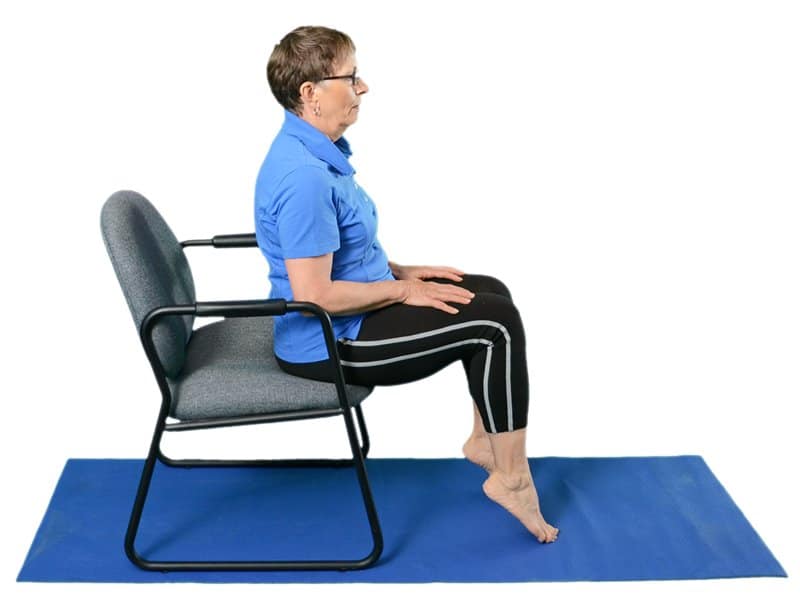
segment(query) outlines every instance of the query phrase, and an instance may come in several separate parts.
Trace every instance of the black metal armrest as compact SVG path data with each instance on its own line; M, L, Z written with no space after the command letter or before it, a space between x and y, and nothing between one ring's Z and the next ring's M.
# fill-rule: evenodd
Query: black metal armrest
M313 303L288 301L281 298L265 300L246 300L198 302L194 304L176 305L169 305L155 308L146 315L142 322L140 330L140 337L144 340L149 337L152 330L158 320L167 316L181 316L192 315L200 317L227 317L232 318L262 316L278 316L297 311L310 312L320 320L324 334L333 337L333 331L330 316L321 306Z
M228 301L206 302L199 302L195 304L195 310L194 314L199 317L223 317L230 318L264 316L277 316L284 315L287 311L287 302L283 299L274 299L270 300Z
M255 233L242 233L238 234L233 234L217 235L209 239L186 240L181 242L181 247L196 246L212 246L216 248L232 248L257 247L257 242Z

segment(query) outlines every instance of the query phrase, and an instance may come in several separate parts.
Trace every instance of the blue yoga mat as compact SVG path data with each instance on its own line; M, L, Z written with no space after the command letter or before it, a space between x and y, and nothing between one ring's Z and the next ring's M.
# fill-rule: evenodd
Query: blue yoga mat
M385 549L378 563L368 570L343 572L152 573L130 565L123 551L124 534L143 461L69 459L17 580L21 581L168 582L491 582L647 580L787 576L783 569L699 455L670 457L583 458L539 458L530 460L545 517L562 531L554 544L541 544L512 517L484 496L481 487L486 472L462 459L368 459L367 467L385 539ZM371 548L369 529L354 469L172 468L157 466L137 542L138 551L152 560L284 560L362 558Z

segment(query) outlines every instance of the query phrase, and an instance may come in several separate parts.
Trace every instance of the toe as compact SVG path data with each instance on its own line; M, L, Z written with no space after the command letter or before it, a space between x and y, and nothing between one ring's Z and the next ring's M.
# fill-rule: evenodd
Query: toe
M558 529L548 525L548 542L552 542L556 540L558 536Z
M549 533L546 528L540 528L538 533L534 534L540 543L547 543L549 540Z

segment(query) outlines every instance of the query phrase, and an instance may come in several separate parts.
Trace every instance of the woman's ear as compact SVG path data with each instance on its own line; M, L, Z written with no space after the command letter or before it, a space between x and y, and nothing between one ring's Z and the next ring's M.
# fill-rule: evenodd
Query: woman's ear
M300 98L304 104L310 106L312 102L316 97L316 86L311 82L307 81L302 83L299 90L300 94Z

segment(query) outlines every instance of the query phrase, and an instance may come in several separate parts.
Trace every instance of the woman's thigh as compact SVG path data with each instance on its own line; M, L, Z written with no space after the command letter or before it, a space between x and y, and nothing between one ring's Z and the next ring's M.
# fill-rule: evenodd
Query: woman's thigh
M340 340L337 345L346 380L350 383L366 385L389 385L409 382L429 376L457 360L465 361L466 368L471 355L513 330L516 347L524 349L524 335L519 317L507 287L496 278L483 275L465 274L461 283L438 278L431 281L459 285L477 294L468 305L455 305L459 312L455 316L435 308L395 304L367 314L356 340ZM278 359L283 370L298 376L325 381L333 381L328 361L298 364L286 363Z
M478 291L468 305L455 305L460 312L452 314L430 307L421 307L397 304L369 313L365 319L356 340L341 340L338 346L347 381L364 385L389 385L413 381L429 376L457 360L468 361L476 354L490 347L514 343L514 347L525 351L524 333L518 311L509 298L499 293Z

